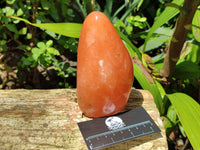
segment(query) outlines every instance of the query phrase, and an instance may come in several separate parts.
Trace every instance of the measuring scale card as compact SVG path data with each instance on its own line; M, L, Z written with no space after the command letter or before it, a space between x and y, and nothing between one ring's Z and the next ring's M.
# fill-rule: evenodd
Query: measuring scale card
M83 122L79 122L78 125L84 139L89 150L98 150L104 148L120 143L137 138L151 134L160 132L161 131L152 119L148 114L143 107L139 107L126 112L116 115L103 118L99 118L88 121Z

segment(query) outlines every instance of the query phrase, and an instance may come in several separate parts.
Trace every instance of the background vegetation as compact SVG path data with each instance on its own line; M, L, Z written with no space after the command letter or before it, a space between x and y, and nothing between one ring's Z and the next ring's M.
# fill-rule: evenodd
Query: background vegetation
M76 88L76 62L78 38L80 33L81 25L84 19L93 9L104 12L114 25L120 36L123 40L129 52L133 58L135 79L133 87L142 88L151 92L162 117L168 137L169 149L200 149L200 145L199 141L200 137L200 67L200 10L198 7L200 4L200 0L160 0L156 1L150 0L84 0L59 0L55 1L41 0L32 0L28 1L18 0L4 0L0 2L0 68L0 89L15 88Z

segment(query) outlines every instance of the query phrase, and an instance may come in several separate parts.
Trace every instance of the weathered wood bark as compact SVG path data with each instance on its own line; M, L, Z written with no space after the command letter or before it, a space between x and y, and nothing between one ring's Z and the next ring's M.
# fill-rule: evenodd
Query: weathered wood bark
M57 150L79 150L79 149L83 150L87 149L77 125L77 122L88 120L91 118L82 117L82 114L77 104L76 90L74 89L41 90L0 90L0 150L20 150L24 149ZM127 150L125 149L137 150L156 149L163 150L167 149L167 143L164 128L152 96L148 91L133 89L127 105L126 110L132 109L136 107L143 106L160 128L162 132L158 134L151 135L127 142L108 148L110 150Z
M192 20L195 13L195 12L200 4L200 0L185 0L182 8L183 10L178 19L175 26L174 32L171 39L168 51L167 52L164 61L164 63L160 72L163 77L165 77L170 81L173 75L176 64L180 56L181 51L186 38L189 31L192 25Z

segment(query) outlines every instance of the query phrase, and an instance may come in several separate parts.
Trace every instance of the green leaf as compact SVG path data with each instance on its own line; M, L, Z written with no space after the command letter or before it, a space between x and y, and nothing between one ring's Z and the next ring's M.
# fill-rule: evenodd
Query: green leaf
M137 56L141 61L142 57L142 56L138 48L134 45L133 44L125 35L116 28L115 28L118 33L120 37L120 38L126 42L126 44L128 44L133 51L134 49L134 51L137 55ZM128 53L131 55L131 53L134 54L131 52Z
M16 33L18 32L18 31L15 24L6 24L6 28L7 27L9 31Z
M128 15L132 12L134 8L136 8L140 1L141 0L134 0L131 5L130 5L126 11L120 19L120 20L124 21Z
M24 12L23 11L20 7L17 11L17 16L19 16L23 15Z
M197 79L197 81L200 77L200 69L199 65L198 65L195 63L188 61L183 61L176 65L174 75L175 78L180 79Z
M176 124L177 116L175 110L174 111L174 106L170 105L172 106L169 106L167 113L167 115L166 115L169 120L175 125Z
M59 51L56 49L52 47L48 47L50 48L47 48L47 52L49 52L51 54L56 55L60 55Z
M52 40L48 40L46 43L46 46L49 47L53 46L53 41Z
M159 47L163 44L164 44L165 41L166 43L169 37L164 35L161 35L157 37L151 37L146 44L145 52L147 52L155 49ZM142 50L144 47L144 45L143 45L138 49Z
M15 10L13 8L9 7L5 7L4 10L6 14L7 18L8 16L12 16L14 14Z
M27 32L27 27L23 27L23 28L19 30L18 34L25 35Z
M27 33L26 37L27 39L31 39L32 38L32 34L31 33Z
M199 43L200 41L200 10L197 10L195 13L192 23L193 27L192 25L192 32L195 38Z
M49 10L51 6L51 4L46 0L41 0L41 4L43 9L45 10Z
M183 127L191 143L193 148L197 150L198 149L200 148L200 141L199 143L200 135L200 106L194 99L187 95L183 93L176 93L172 94L169 94L167 95L175 109L176 112Z
M6 40L0 40L0 45L5 45L6 44Z
M200 47L197 45L190 43L189 42L189 46L188 51L189 51L186 57L186 61L190 61L194 63L199 64L200 62Z
M162 116L164 114L164 110L162 110L162 98L160 94L160 92L156 84L154 83L150 83L148 79L144 76L143 72L142 72L137 64L134 64L134 75L136 79L144 90L146 90L150 91L154 99L156 105Z
M150 31L149 31L144 44L143 50L144 52L147 44L147 42L150 38L154 32L154 31L160 27L165 23L171 19L179 13L179 9L178 9L171 7L167 7L161 14L154 22L153 26L151 27ZM176 5L181 5L184 1L185 0L174 0L170 3L178 4Z
M182 125L180 124L182 123L178 123L179 129L182 135L185 137L187 136L184 130Z
M36 62L39 56L40 57L41 54L43 54L45 49L33 48L31 49L33 50L31 50L33 54L32 57Z
M165 113L168 108L170 104L168 99L166 95L166 92L164 88L160 83L160 81L159 83L156 79L155 82L155 83L157 87L162 98L161 108L163 115Z
M144 49L145 44L146 44L145 52L152 50L159 47L160 46L164 43L167 43L169 40L173 32L173 29L168 28L164 27L159 27L158 29L154 31L154 32L147 42L146 43L142 45L141 45L139 49L142 50Z
M167 117L163 116L162 115L161 119L164 120L164 127L167 135L175 126L174 125Z
M37 45L39 48L44 50L46 47L47 46L43 43L45 42L38 42Z
M19 17L13 16L12 17L12 18L17 19L21 21L25 21L24 22L37 27L44 29L49 30L58 34L70 37L79 38L82 25L83 24L73 23L46 23L38 24L32 23L25 19Z
M104 9L104 13L110 20L111 18L112 8L113 4L113 0L106 0L106 4Z
M14 0L6 0L6 3L10 4L10 5L14 3L16 1Z

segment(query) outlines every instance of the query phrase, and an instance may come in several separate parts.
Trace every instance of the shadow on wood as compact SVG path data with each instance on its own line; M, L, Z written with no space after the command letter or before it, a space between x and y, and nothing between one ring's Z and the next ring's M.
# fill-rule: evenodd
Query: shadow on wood
M17 150L25 149L58 150L86 150L87 148L77 125L77 122L89 120L91 119L83 116L77 104L76 90L74 89L39 90L27 90L21 89L19 90L0 90L0 137L0 149L13 149ZM109 150L143 150L150 149L154 150L156 149L163 150L167 149L167 143L164 128L152 96L148 91L133 89L130 96L128 103L124 111L132 109L140 106L144 107L161 130L161 134L155 134L140 138L110 147L105 149Z

